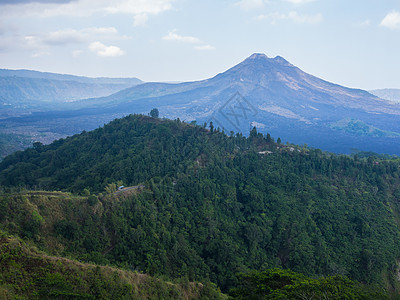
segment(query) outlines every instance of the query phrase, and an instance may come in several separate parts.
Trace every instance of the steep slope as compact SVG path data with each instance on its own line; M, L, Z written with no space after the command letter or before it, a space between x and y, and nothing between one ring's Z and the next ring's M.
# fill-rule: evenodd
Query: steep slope
M231 69L206 80L176 84L148 83L123 90L107 97L89 99L74 103L76 110L66 112L70 124L80 124L79 128L84 129L85 124L82 120L100 119L98 125L129 113L146 113L157 106L162 116L173 119L178 117L183 120L195 120L199 123L212 121L217 127L224 128L226 132L232 131L247 134L253 125L257 126L258 130L264 133L268 132L285 140L299 144L305 143L312 146L335 152L349 153L354 149L393 154L400 154L400 121L400 105L379 98L365 91L343 87L323 80L304 72L281 57L269 58L263 54L254 54ZM51 113L33 115L18 119L3 120L9 126L39 126L39 119L41 125L64 121L65 117L59 117L65 112ZM382 132L381 136L362 134L336 125L351 119L366 126L365 133L377 131Z
M227 291L236 284L235 274L240 271L279 267L292 269L310 276L343 274L364 283L384 285L387 289L396 287L396 261L400 256L399 204L400 196L400 161L374 158L362 159L336 155L293 145L276 144L269 135L264 136L253 129L247 139L240 134L229 136L215 130L176 121L163 120L137 115L118 119L101 128L57 141L47 146L36 144L34 148L7 157L0 165L0 182L6 192L0 199L0 221L11 233L35 240L43 247L61 255L102 263L109 263L151 274L157 274L173 278L187 277L191 281L203 281L208 279ZM85 195L77 199L55 198L45 193L20 193L21 187L71 191ZM113 193L118 185L144 185L142 190L131 193Z

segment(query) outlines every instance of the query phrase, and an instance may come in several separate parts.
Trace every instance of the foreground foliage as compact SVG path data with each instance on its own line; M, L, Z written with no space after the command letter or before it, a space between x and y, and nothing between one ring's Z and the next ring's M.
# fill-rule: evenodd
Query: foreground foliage
M129 272L109 267L101 267L89 264L84 264L64 258L51 257L37 251L34 247L30 247L19 239L0 232L0 299L225 299L223 295L217 292L213 287L195 283L173 284L147 275Z
M229 292L233 299L300 299L316 299L338 299L336 300L345 299L376 299L390 299L384 291L380 291L355 282L345 277L339 275L319 278L317 279L310 278L298 273L288 270L272 269L262 272L252 272L239 275L239 286Z

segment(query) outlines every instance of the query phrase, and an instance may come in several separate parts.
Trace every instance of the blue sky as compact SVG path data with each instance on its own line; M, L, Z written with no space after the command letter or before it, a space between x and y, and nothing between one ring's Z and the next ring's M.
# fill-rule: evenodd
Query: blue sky
M400 88L400 0L230 0L205 0L201 1L183 0L0 0L0 68L25 69L99 77L137 77L146 81L184 81L204 79L215 75L238 63L255 52L261 52L270 57L282 56L303 70L326 80L350 87L367 89L382 88Z

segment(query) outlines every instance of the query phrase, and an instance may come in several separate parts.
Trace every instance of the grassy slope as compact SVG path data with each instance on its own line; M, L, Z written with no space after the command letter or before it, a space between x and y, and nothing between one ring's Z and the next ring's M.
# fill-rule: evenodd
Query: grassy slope
M176 284L168 282L142 274L130 272L107 266L99 266L91 264L85 264L65 258L49 256L28 245L20 239L0 231L0 299L7 299L79 299L184 299L197 299L213 297L223 299L224 297L216 291L199 283L186 283Z

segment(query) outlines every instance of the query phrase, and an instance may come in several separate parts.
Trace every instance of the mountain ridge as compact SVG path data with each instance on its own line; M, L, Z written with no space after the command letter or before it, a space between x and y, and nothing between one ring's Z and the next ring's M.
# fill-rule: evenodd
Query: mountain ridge
M142 83L144 82L135 77L130 78L126 78L98 77L91 77L75 75L50 72L45 72L26 69L0 69L0 77L13 77L36 78L47 79L60 80L75 81L79 82L92 83L127 83L132 85Z
M8 113L12 113L12 109L23 111L27 113L34 111L39 111L65 108L62 104L92 97L99 97L109 95L128 87L143 83L142 81L136 78L105 78L107 77L96 78L36 71L28 70L18 70L0 69L0 85L1 89L0 94L0 109L0 113L4 115L4 110Z

